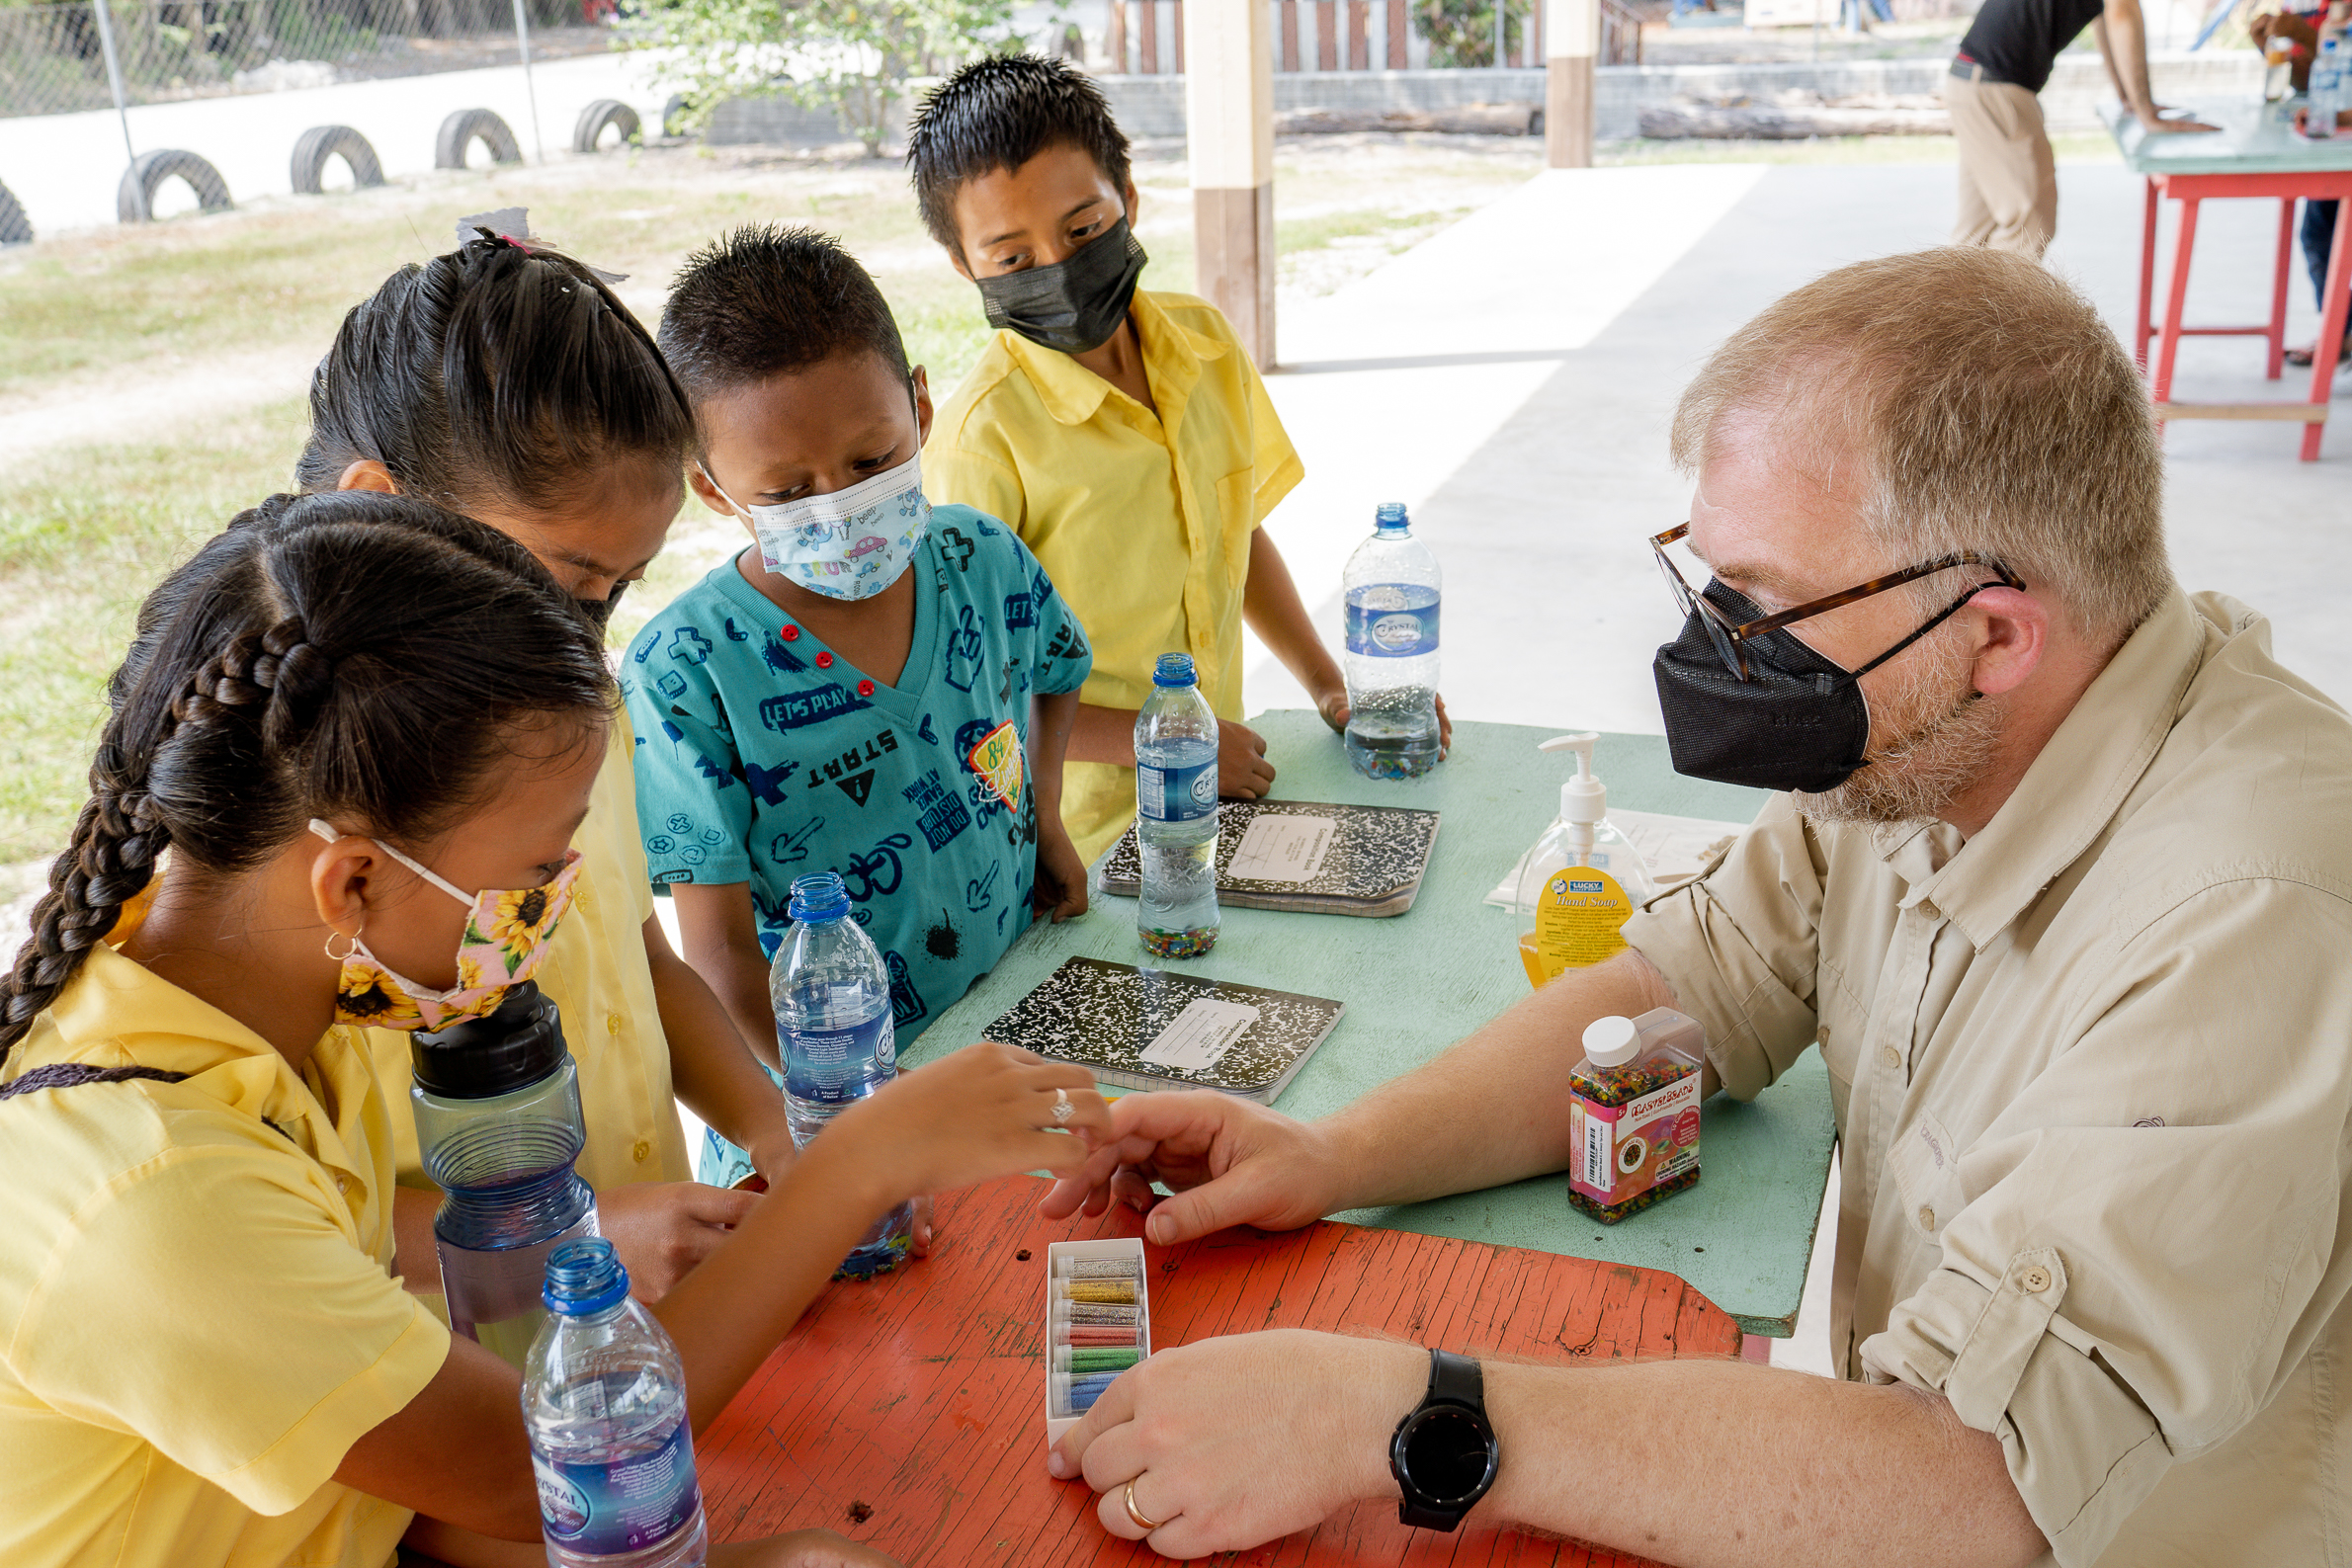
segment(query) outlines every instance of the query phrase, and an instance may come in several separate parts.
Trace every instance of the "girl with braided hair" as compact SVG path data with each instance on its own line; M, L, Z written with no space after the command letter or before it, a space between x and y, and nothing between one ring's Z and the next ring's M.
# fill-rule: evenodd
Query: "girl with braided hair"
M660 549L682 503L682 465L694 442L692 413L649 334L592 269L533 242L527 246L484 232L454 252L397 272L348 315L312 381L312 435L295 474L304 492L367 489L419 497L489 524L527 547L599 626ZM747 1045L698 973L673 951L654 914L630 769L635 743L624 714L613 724L610 760L578 843L586 862L581 907L559 935L542 983L560 1009L576 1055L589 1137L578 1170L599 1194L608 1234L645 1296L655 1299L741 1220L752 1195L695 1185L676 1101L750 1153L770 1181L794 1158L783 1101L751 1054L774 1054L772 1033ZM393 1110L402 1231L423 1235L436 1205L403 1096ZM378 1068L389 1082L406 1071L407 1043L395 1031L371 1032Z
M515 953L576 918L574 834L589 809L616 701L599 639L519 546L470 521L410 499L333 494L276 501L242 516L150 597L90 771L92 792L0 998L0 1560L15 1568L385 1568L401 1540L464 1568L540 1564L538 1498L511 1366L444 1327L394 1276L412 1263L391 1225L388 1098L363 1039L330 1027L387 988L466 1018L495 1010L507 987L465 973L484 906L538 909ZM872 1220L910 1195L1039 1167L1074 1170L1109 1117L1083 1072L982 1044L902 1079L843 1115L722 1245L657 1306L686 1362L692 1420L705 1426L780 1339ZM834 1535L806 1533L711 1549L712 1565L872 1568L888 1560ZM1058 1090L1086 1138L1050 1134Z

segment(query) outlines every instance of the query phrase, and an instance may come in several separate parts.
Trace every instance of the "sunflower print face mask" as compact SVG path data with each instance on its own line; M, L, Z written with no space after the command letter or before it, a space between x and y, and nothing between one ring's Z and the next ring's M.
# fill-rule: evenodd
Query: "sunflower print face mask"
M328 955L341 961L336 1010L337 1022L400 1031L436 1031L494 1013L512 987L531 979L546 954L548 941L570 904L584 863L578 851L567 851L562 871L548 884L526 889L486 889L470 896L397 849L372 839L381 850L470 910L457 957L457 985L438 991L405 978L382 963L356 937L339 955L329 939ZM331 843L344 836L329 824L313 818L309 830Z

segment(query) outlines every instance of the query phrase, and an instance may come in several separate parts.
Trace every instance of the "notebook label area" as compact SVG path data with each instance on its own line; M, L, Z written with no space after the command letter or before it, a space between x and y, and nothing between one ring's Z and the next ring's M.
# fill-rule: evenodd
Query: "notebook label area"
M1214 1069L1226 1050L1260 1020L1260 1010L1252 1006L1203 997L1188 1004L1139 1054L1139 1061L1158 1068L1186 1072L1202 1072Z
M1328 817L1262 812L1252 818L1223 872L1227 879L1303 884L1319 875L1336 835L1336 820Z

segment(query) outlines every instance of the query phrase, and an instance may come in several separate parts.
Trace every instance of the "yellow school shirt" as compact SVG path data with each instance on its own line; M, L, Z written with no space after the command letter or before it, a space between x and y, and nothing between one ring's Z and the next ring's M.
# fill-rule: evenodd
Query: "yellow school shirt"
M693 1173L674 1097L668 1050L643 948L642 926L654 910L636 816L632 734L626 715L616 712L587 816L574 842L585 862L572 906L559 924L536 979L560 1010L566 1040L576 1065L588 1139L576 1170L597 1192L637 1182L691 1181ZM391 1110L395 1165L402 1186L432 1187L422 1169L409 1093L413 1075L410 1036L401 1031L364 1031Z
M0 1232L0 1454L6 1458L0 1560L11 1568L384 1568L412 1515L331 1479L353 1442L402 1409L442 1367L450 1333L394 1279L387 1109L366 1054L330 1033L299 1073L249 1029L103 946L0 1068L1 1081L51 1063L151 1067L190 1075L182 1082L130 1081L37 1089L0 1101L0 1182L9 1210Z
M1242 606L1252 532L1304 473L1255 369L1220 312L1204 300L1184 294L1137 292L1131 310L1157 415L1071 359L1002 329L938 417L922 457L926 489L933 501L963 503L1007 522L1031 549L1078 616L1094 648L1094 670L1081 691L1086 703L1134 710L1150 695L1153 662L1163 652L1190 652L1213 709L1222 719L1242 718ZM1122 833L1134 812L1134 769L1074 762L1065 767L1062 818L1080 855L1090 862Z

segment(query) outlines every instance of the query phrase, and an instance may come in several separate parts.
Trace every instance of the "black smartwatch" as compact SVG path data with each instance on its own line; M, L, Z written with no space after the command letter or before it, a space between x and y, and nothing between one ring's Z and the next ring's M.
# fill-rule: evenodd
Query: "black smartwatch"
M1476 1360L1432 1349L1429 1385L1421 1402L1396 1425L1389 1447L1389 1467L1400 1489L1399 1519L1407 1526L1451 1531L1493 1485L1499 1466L1499 1445L1483 1410L1482 1375Z

